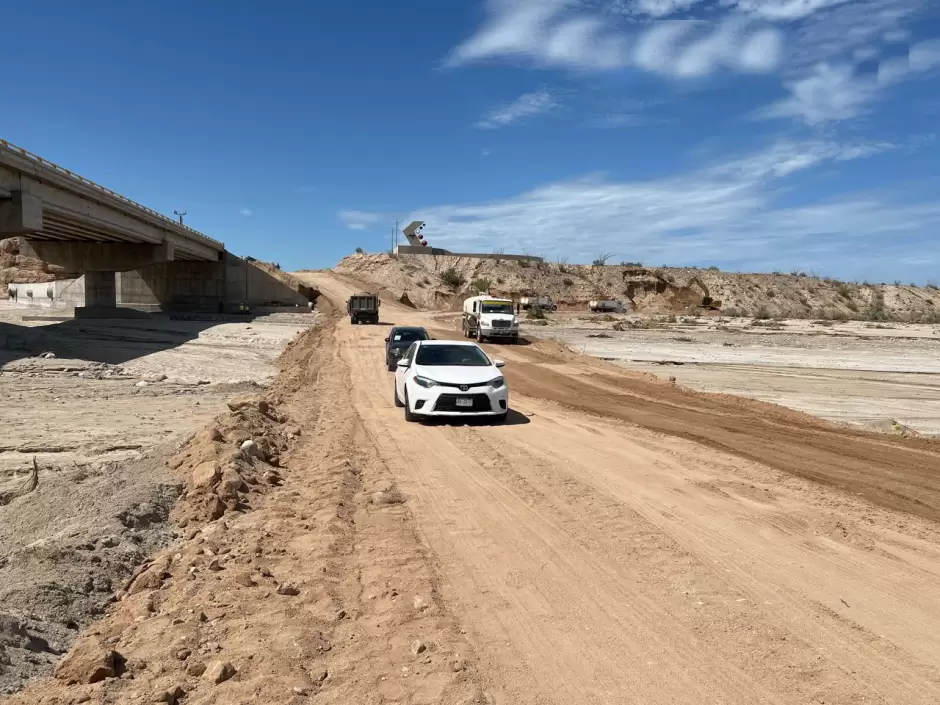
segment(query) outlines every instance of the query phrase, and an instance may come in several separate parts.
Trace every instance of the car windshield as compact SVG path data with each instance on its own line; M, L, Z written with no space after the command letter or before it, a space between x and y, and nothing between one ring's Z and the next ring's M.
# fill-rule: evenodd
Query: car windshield
M420 347L417 354L416 363L422 366L487 366L491 363L481 349L472 345L429 345Z
M428 333L422 329L400 329L394 331L391 337L391 343L408 343L420 340L428 340Z
M513 314L513 307L511 303L507 302L488 302L484 301L481 306L482 313L491 314L497 313L504 314Z

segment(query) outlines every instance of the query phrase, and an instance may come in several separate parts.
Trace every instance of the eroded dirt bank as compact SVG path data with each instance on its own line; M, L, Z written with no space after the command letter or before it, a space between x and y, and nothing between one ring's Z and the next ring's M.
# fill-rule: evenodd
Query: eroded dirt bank
M173 513L185 536L158 555L121 592L106 616L87 630L57 668L55 678L33 683L8 703L201 703L484 702L470 649L444 605L428 550L420 541L394 479L379 458L350 400L350 376L338 356L331 324L295 340L282 359L283 372L265 396L230 401L234 410L200 433L170 464L186 488Z

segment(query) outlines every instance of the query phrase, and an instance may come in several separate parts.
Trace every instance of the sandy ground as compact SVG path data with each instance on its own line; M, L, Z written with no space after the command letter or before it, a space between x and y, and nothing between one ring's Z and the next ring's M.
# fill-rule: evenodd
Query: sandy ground
M847 322L822 325L807 321L788 320L754 326L750 319L728 319L680 317L677 322L663 322L653 329L612 330L613 321L582 314L555 314L551 325L529 329L531 334L561 342L573 350L614 362L625 368L675 378L679 384L702 391L734 394L779 404L828 419L886 431L910 430L925 435L940 436L940 329L932 325ZM617 316L616 320L648 322L648 318Z
M642 703L646 704L935 703L940 701L940 611L940 449L934 441L855 431L762 402L721 395L705 395L569 351L551 342L488 348L506 360L513 412L507 425L407 424L392 403L392 377L382 365L385 326L352 326L339 314L290 349L272 389L279 424L297 424L300 434L279 461L278 481L217 519L193 524L82 638L69 666L116 651L123 665L102 682L67 685L69 669L7 700L11 705L163 702L193 705L240 703ZM428 324L440 336L457 333L448 319L384 303L384 322ZM330 273L308 273L303 277L339 304L359 283ZM231 453L231 438L206 431L217 454ZM195 472L180 503L184 509L194 501Z
M268 383L277 372L273 363L290 339L317 319L277 316L247 321L150 319L138 321L62 321L7 307L0 314L0 492L21 485L35 462L39 468L39 489L0 508L0 619L10 616L46 645L33 651L5 650L0 632L0 651L14 662L5 666L0 652L0 692L17 686L23 679L47 672L58 653L65 651L82 625L102 614L118 584L142 559L174 538L175 530L165 522L180 491L180 482L163 464L191 434L225 408L225 399Z

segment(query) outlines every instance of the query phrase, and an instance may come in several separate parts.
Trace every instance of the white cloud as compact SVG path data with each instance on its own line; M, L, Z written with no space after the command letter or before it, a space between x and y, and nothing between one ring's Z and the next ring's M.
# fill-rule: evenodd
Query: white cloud
M655 22L633 37L606 17L590 10L574 0L489 0L487 18L477 32L454 49L447 60L448 65L455 66L492 59L511 58L522 59L542 68L564 68L582 71L601 71L624 68L630 65L678 77L702 76L724 69L748 72L771 71L778 65L782 55L782 39L778 31L770 26L758 27L742 16L727 18L715 24L698 20ZM646 11L662 14L695 4L692 0L670 0L666 2L646 2Z
M848 63L834 66L827 63L820 63L803 77L787 82L789 96L760 111L764 117L794 117L812 125L852 118L867 112L869 104L883 97L885 89L935 68L940 68L940 40L929 40L914 45L910 48L908 56L892 57L879 60L877 72L874 76L858 72L854 64Z
M924 41L912 46L909 53L910 66L912 70L919 71L928 71L936 68L940 68L940 39L933 39L935 40Z
M669 16L678 12L685 11L702 2L702 0L637 0L634 7L635 12L657 18Z
M770 20L776 20L789 21L803 19L823 10L850 2L851 0L724 0L723 5L728 6L733 6L745 12Z
M857 117L864 112L867 104L875 98L877 84L869 78L857 75L852 65L832 66L820 63L808 76L788 83L790 96L773 104L762 111L763 116L772 118L791 117L800 119L811 125Z
M253 214L252 210L251 210L247 208L242 208L239 210L239 214L243 216L248 217L252 215Z
M493 129L510 125L524 119L548 112L558 106L558 101L547 91L542 90L523 94L512 102L494 109L474 125L480 128Z
M490 251L493 247L587 258L604 249L626 258L695 263L710 260L742 262L792 254L795 243L819 243L814 237L852 238L862 241L869 236L890 232L910 233L940 223L940 201L915 204L895 203L882 194L866 194L790 208L779 208L774 204L782 180L815 167L863 158L895 147L884 143L842 144L819 140L778 142L767 149L701 168L689 174L647 181L613 182L594 176L548 184L510 198L478 204L455 204L424 208L413 214L427 222L437 244L456 250Z
M383 218L382 214L373 212L354 210L345 210L338 213L339 217L348 229L357 230L362 230L372 226L379 222Z
M494 151L490 148L482 148L481 152L481 156L486 157L491 156L493 152Z

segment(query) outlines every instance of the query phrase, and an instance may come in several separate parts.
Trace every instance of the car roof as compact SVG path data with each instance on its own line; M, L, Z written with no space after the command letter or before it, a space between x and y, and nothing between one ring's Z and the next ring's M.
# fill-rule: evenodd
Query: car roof
M425 331L426 333L426 329L422 326L393 326L392 330L408 330Z
M476 342L459 340L442 340L438 339L436 340L416 341L422 346L447 345L454 346L452 345L468 346L479 347Z

